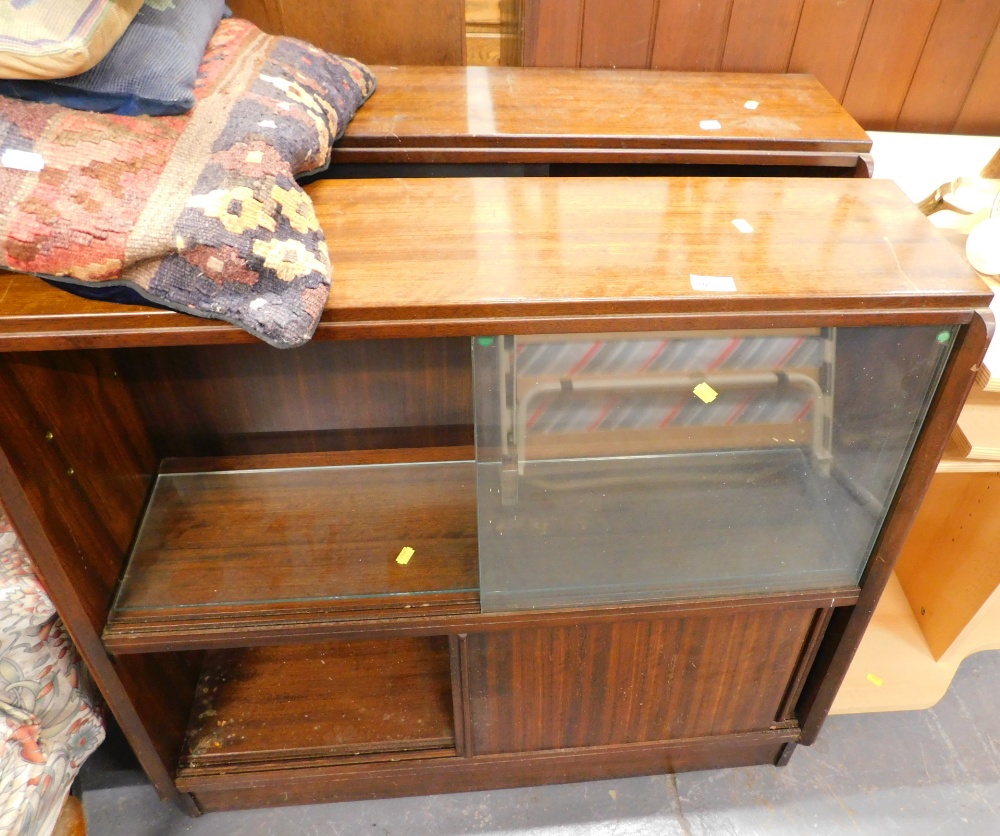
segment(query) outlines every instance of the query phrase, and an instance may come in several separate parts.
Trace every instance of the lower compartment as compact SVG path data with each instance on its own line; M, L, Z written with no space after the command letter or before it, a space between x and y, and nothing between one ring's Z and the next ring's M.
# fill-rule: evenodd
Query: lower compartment
M448 638L442 637L316 643L216 651L206 655L177 779L197 784L201 775L275 767L290 768L370 759L379 760L410 756L454 755L455 747Z
M648 744L592 748L470 758L451 758L234 775L220 775L197 782L183 777L178 780L179 790L191 792L203 812L366 799L495 789L720 768L783 763L798 737L798 729L784 729L759 733Z

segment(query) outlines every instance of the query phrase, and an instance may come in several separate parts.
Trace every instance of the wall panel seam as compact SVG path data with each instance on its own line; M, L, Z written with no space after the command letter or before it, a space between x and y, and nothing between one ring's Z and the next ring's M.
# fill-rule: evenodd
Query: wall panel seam
M987 41L976 65L976 69L966 90L961 105L956 111L956 115L946 131L942 130L941 132L953 133L960 120L981 72L984 61L994 43L1000 36L1000 4L998 4L993 25L993 34Z
M852 82L857 60L867 29L872 11L876 0L869 0L863 23L860 29L854 50L849 69L845 77L845 81L838 97L838 100L842 105Z
M794 53L795 45L798 35L804 11L806 0L801 0L794 32L792 37L789 43L789 47L786 58L784 72L788 74L791 60Z

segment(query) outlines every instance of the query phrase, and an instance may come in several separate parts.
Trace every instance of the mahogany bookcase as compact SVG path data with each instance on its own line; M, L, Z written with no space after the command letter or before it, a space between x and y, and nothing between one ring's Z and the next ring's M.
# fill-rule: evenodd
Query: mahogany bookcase
M153 784L191 811L452 791L785 761L796 744L815 740L970 388L991 332L990 292L893 184L866 179L672 178L331 179L310 185L337 269L328 307L313 343L290 352L269 348L230 326L164 311L83 301L25 275L0 275L0 494L82 654Z

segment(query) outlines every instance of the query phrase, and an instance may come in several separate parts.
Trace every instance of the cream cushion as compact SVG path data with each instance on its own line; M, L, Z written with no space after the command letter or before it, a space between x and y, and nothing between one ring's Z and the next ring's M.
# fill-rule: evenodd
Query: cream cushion
M117 41L143 5L143 0L0 0L0 78L17 79L42 79L63 78L84 72L99 62Z

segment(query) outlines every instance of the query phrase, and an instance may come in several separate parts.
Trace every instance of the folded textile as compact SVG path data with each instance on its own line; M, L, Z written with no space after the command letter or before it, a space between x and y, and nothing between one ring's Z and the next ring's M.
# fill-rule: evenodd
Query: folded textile
M224 0L147 0L120 38L101 61L85 72L65 78L46 80L0 80L0 95L59 104L75 109L131 115L164 115L185 113L195 104L194 91L198 70L207 45L226 9Z
M231 322L275 346L290 347L306 342L317 326L329 293L331 271L325 240L309 198L293 177L326 167L333 143L375 87L375 77L359 62L333 56L298 40L266 35L245 20L223 20L213 36L199 72L195 107L186 115L158 117L84 113L49 104L0 99L0 266L97 289L125 285L152 301L180 311Z
M63 77L84 72L101 60L116 42L142 6L144 0L0 0L0 78L38 79Z
M72 783L83 763L105 738L103 711L85 669L18 539L0 506L0 833L21 836L50 833Z

